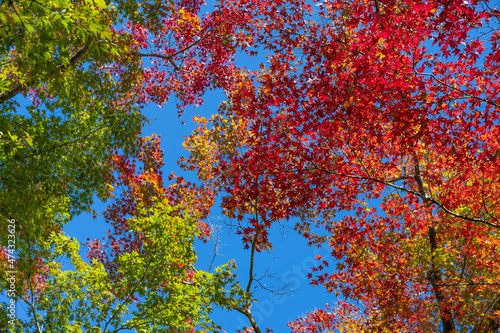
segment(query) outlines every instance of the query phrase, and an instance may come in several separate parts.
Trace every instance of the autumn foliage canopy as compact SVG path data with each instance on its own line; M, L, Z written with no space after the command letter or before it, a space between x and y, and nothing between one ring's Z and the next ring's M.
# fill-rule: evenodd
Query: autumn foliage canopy
M329 249L307 276L311 283L340 300L337 304L323 305L288 325L291 332L496 332L500 330L500 120L500 10L490 1L447 1L337 0L310 1L227 0L207 10L200 1L117 1L114 5L87 1L50 1L59 24L68 30L68 38L57 37L43 22L52 14L42 5L30 10L30 0L0 6L0 20L18 31L0 29L0 35L5 39L0 58L13 60L0 70L1 142L0 158L1 218L25 221L18 236L19 297L30 306L32 319L24 324L35 329L43 318L46 327L62 330L74 327L92 332L135 328L153 332L198 332L221 329L209 317L214 306L243 314L248 320L248 331L264 332L251 313L254 254L272 249L270 230L275 223L291 226L312 246ZM185 170L197 172L198 180L192 184L168 171L158 137L141 137L141 129L146 120L141 110L150 105L163 106L174 95L181 116L188 106L202 104L205 91L220 88L226 97L212 117L194 117L199 126L185 141L186 155L179 163ZM220 199L222 211L236 226L244 247L252 254L248 285L235 277L233 261L211 273L196 269L195 238L207 241L211 235L206 220L216 199ZM110 204L104 215L111 228L104 240L87 240L89 264L79 257L76 243L66 240L61 228L75 215L91 209L95 193ZM71 315L93 304L95 291L107 294L105 306L89 320ZM57 300L64 304L67 321L54 320L47 303ZM234 59L257 55L258 70L236 66ZM70 258L76 271L71 275L55 262L58 255ZM32 98L25 113L16 113L23 95ZM124 323L118 319L128 306L133 317ZM8 271L8 252L3 253L3 271ZM41 56L27 46L42 44ZM81 290L63 300L69 287ZM67 284L61 284L61 275L67 274Z

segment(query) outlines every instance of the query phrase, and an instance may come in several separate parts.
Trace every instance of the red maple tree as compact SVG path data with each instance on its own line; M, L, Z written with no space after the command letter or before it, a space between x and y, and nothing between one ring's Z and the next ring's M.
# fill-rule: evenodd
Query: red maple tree
M187 142L192 155L184 162L187 168L196 169L201 180L223 195L223 207L229 216L248 221L240 230L247 246L257 234L259 246L268 248L267 229L276 221L297 218L295 227L312 245L330 247L331 258L321 258L309 276L313 284L321 284L329 291L361 304L359 328L390 331L394 329L413 332L494 331L500 327L499 276L498 256L499 202L499 84L498 11L485 1L352 1L316 1L313 6L301 1L238 1L233 4L251 14L254 26L252 39L269 50L268 63L260 72L239 76L219 114L208 120L200 119L201 127ZM304 332L316 331L306 325L295 329Z

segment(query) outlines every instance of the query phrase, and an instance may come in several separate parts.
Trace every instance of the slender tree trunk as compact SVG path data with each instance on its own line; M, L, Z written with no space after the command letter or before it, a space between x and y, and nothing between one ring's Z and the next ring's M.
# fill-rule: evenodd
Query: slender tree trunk
M450 310L447 306L445 296L442 291L439 285L442 281L440 270L435 267L435 263L434 259L436 252L437 248L436 231L434 226L429 226L428 232L429 236L430 247L431 253L431 269L428 273L428 279L432 286L434 293L436 299L438 303L440 314L441 319L443 327L443 333L450 333L454 331L455 327L454 323L453 316Z
M428 272L427 277L432 286L435 297L438 304L440 316L443 327L443 333L452 333L455 329L453 316L450 310L447 306L447 301L445 296L441 289L440 285L442 281L440 270L435 265L435 258L438 247L435 226L431 225L428 228L429 241L431 254L431 268ZM417 157L415 157L415 164L414 168L415 174L415 179L418 185L418 191L422 198L424 205L427 205L430 201L425 190L420 171L420 165Z

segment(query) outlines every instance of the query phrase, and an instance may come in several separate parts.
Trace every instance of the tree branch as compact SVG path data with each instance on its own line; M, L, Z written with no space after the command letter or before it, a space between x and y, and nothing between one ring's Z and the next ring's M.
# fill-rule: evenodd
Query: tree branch
M168 61L171 63L175 70L179 70L180 69L175 63L173 60L174 57L188 50L193 47L201 41L207 38L209 36L207 35L206 35L195 41L186 47L172 54L166 56L161 54L153 53L143 53L135 51L131 51L131 54L136 56L145 57L151 57L160 58Z
M57 149L65 146L70 145L79 141L87 139L89 137L98 131L99 131L108 127L110 126L105 126L96 129L88 133L82 137L69 141L63 143L44 150L31 154L25 156L24 159L25 159L38 155Z
M251 285L254 279L253 274L254 261L255 247L258 236L258 232L257 229L252 242L251 251L250 265L249 272L249 280L247 285L246 292L249 293L250 291Z
M256 333L262 333L251 312L249 308L249 307L242 308L237 306L233 306L232 308L246 316L250 322L251 325L255 332Z
M371 181L386 185L396 190L402 191L419 197L424 198L421 194L417 192L391 183L391 181L382 180L371 176L372 175L365 176L353 175L341 173L335 171L331 171L320 167L316 165L312 161L314 168L305 169L301 170L293 170L289 172L297 172L309 170L317 170L328 174L354 179ZM431 197L427 197L428 201L433 204L440 208L447 214L457 218L486 225L493 228L500 230L500 224L492 223L484 219L480 218L471 217L454 212L445 207L442 203Z
M0 93L0 103L3 103L14 97L28 88L32 83L33 85L33 80L26 84L16 83L7 91ZM70 66L73 66L81 60L81 59L88 50L89 49L88 45L84 45L77 50L69 59L69 66L65 66L64 65L60 67L59 71L64 71Z
M499 309L499 305L500 293L499 293L486 309L484 312L483 316L481 316L481 320L479 324L475 327L473 329L470 333L478 333L482 332L486 333L493 332L497 332L500 326L499 321L495 318L488 318L487 326L483 328L483 323L485 318L490 310L491 308L491 312L498 311Z

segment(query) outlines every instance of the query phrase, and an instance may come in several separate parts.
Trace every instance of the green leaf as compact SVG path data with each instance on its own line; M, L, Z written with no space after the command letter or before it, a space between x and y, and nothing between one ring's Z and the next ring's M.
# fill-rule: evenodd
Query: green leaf
M68 0L52 0L51 2L53 3L56 8L69 8L71 6L71 2Z

